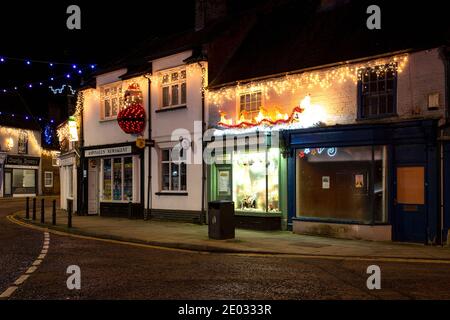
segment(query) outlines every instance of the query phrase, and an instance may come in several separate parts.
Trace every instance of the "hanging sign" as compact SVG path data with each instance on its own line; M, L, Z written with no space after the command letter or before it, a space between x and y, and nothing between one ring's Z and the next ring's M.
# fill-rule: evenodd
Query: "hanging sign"
M75 142L79 141L77 123L75 117L71 116L68 120L69 136L69 141L71 142Z

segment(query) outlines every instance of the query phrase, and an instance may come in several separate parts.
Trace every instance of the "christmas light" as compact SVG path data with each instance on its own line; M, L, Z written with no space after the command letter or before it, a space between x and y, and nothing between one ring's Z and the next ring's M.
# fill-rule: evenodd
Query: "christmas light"
M318 87L324 89L330 88L334 85L351 81L356 84L360 80L364 71L367 72L372 69L376 69L380 75L385 72L392 71L399 73L403 71L408 61L408 54L402 55L368 61L363 63L356 63L330 68L324 70L310 71L282 76L269 79L251 81L245 84L239 83L234 86L224 87L217 89L206 90L206 96L209 103L219 107L226 101L235 101L240 94L249 92L260 91L264 94L265 98L269 99L273 96L279 96L287 92L293 93L297 90L308 90Z
M52 93L56 95L57 94L62 94L66 88L69 89L70 92L73 96L76 92L77 91L73 89L71 85L67 85L65 84L60 88L53 88L53 86L49 86L49 88L52 92Z

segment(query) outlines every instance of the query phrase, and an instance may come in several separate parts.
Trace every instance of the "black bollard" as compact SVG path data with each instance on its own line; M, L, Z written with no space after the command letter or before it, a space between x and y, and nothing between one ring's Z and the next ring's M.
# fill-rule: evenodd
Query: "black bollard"
M56 200L53 200L52 207L52 225L56 225Z
M45 222L45 206L44 199L41 199L41 219L40 219L42 224L46 223Z
M33 202L32 215L32 219L33 221L36 220L36 198L33 198Z
M68 209L67 207L68 213L68 228L71 228L72 226L72 201L70 200L68 200Z
M26 218L28 221L30 217L29 208L30 210L29 205L29 197L26 197Z

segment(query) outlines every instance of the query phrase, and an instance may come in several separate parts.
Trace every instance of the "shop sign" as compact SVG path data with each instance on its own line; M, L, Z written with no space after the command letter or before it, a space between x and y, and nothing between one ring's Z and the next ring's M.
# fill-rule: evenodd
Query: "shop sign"
M322 189L330 189L330 176L323 176L322 179Z
M76 123L75 117L71 116L68 120L69 136L69 141L71 142L75 142L79 141L78 134L77 121Z
M112 156L117 155L128 154L132 152L132 147L130 146L123 146L119 147L114 147L110 148L98 149L86 150L85 153L85 157L93 157Z
M73 156L72 157L64 158L60 158L59 163L60 166L67 166L74 165L75 159Z
M39 166L40 158L23 157L15 156L8 156L6 159L6 165L15 166L24 166L37 167Z

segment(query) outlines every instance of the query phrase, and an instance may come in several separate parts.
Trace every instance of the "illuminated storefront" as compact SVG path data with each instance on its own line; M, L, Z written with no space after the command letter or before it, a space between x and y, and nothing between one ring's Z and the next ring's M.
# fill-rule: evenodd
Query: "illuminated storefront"
M285 207L286 203L284 199L285 191L282 184L285 183L285 170L286 162L281 155L279 147L273 147L258 149L250 147L246 148L240 148L236 147L224 152L224 155L217 156L210 170L210 200L233 200L235 207L236 220L238 227L268 230L278 230L286 227L287 214Z
M141 173L143 169L143 151L132 144L120 144L113 146L100 146L85 148L85 156L87 160L87 170L85 178L88 182L87 198L89 199L88 208L88 214L98 214L102 216L119 216L133 218L143 218L142 204L143 194L143 183Z

